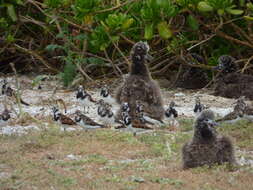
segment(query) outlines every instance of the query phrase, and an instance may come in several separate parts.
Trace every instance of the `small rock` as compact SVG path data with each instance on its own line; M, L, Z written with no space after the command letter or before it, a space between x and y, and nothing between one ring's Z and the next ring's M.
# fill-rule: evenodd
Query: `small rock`
M132 181L135 182L141 183L145 182L144 178L140 177L138 177L132 176Z
M50 154L49 154L45 157L47 157L47 159L51 160L55 160L55 159L54 155Z
M69 127L65 129L65 131L69 132L74 131L78 130L76 129L78 128ZM64 131L64 129L62 126L60 130L63 131Z
M0 179L7 178L8 178L12 175L10 173L4 172L0 172Z
M72 154L68 154L70 155L67 155L67 158L71 160L77 160L81 157L80 156L76 156Z
M181 97L185 96L185 94L181 92L177 93L173 95L177 97Z

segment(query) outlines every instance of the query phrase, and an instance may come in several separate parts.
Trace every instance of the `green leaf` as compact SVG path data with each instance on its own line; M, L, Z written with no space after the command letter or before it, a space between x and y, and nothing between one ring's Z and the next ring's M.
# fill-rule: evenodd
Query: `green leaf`
M45 47L47 48L44 48L48 51L54 51L56 49L64 49L64 47L56 44L51 44Z
M120 39L119 36L112 36L111 39L112 42L116 42Z
M83 34L79 34L79 35L73 37L74 40L83 40L88 39L87 35Z
M147 24L145 27L145 29L144 38L147 40L149 40L153 38L153 25L154 27L153 23L149 23L151 24Z
M16 0L15 2L19 5L24 5L23 1L21 0Z
M12 34L8 34L6 38L6 41L9 43L11 43L15 41L15 39L13 35Z
M208 4L207 2L202 1L200 2L199 2L197 7L199 11L204 12L209 12L213 11L213 7Z
M253 10L253 3L248 3L246 4L247 8L249 8L252 12Z
M36 77L35 77L32 82L32 85L33 87L38 85L40 82L41 81L45 79L45 78L49 78L48 77L47 75L40 75Z
M57 34L56 37L58 39L66 37L65 36L64 32L61 32Z
M104 65L105 63L102 59L91 57L89 58L88 59L89 63L99 65Z
M195 31L199 29L199 25L197 20L191 15L190 14L187 18L187 22L188 24L191 28L191 29Z
M158 31L160 36L164 39L168 39L168 38L172 37L172 32L169 27L167 23L165 21L161 21L163 22L160 22L157 26Z
M226 13L227 12L233 15L240 15L244 13L244 11L243 10L233 9L226 9Z
M8 23L5 18L0 18L0 28L5 29L8 27Z
M128 19L123 23L121 28L123 29L127 29L128 28L133 24L134 20L133 18L130 18Z
M224 16L224 9L218 9L217 11L218 15L222 16L223 14Z
M15 10L13 5L9 4L5 5L7 6L7 12L10 17L11 18L13 22L17 21L17 18Z
M247 20L253 21L253 17L249 16L245 16L243 17Z
M74 79L76 75L76 65L69 62L67 62L64 67L64 71L62 77L62 81L63 79L64 86L67 86L71 84L71 83ZM71 61L73 60L68 60Z

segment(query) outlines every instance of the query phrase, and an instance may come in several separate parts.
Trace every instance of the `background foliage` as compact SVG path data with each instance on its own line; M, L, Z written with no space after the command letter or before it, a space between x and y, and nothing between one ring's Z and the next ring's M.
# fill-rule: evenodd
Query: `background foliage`
M150 69L154 75L166 77L169 70L178 70L178 64L173 60L180 60L185 63L184 57L190 52L195 52L203 55L208 65L203 63L198 66L207 68L211 65L215 65L219 56L223 54L230 54L238 59L238 63L247 72L251 73L253 42L253 4L246 0L143 0L46 0L42 1L30 0L0 0L0 70L4 72L10 71L9 63L13 61L19 71L51 72L60 74L66 86L75 78L78 72L87 79L92 79L100 77L119 75L127 71L127 57L133 44L141 40L148 41L151 47L151 53L155 59L150 64Z

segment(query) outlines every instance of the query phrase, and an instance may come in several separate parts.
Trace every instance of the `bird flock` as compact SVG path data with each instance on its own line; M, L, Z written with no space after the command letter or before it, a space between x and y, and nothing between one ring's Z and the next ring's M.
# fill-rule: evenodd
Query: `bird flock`
M111 93L107 85L100 89L99 100L94 99L90 93L81 85L77 88L75 96L76 101L84 110L76 110L74 118L62 113L57 105L51 105L52 120L56 122L66 131L69 127L77 125L81 126L84 130L93 130L101 128L112 128L116 130L131 132L135 135L139 132L153 131L160 126L164 126L171 130L176 130L180 128L179 122L177 121L178 115L177 106L175 102L171 101L168 107L165 108L159 85L152 78L147 66L146 61L149 56L149 45L145 42L138 42L133 47L130 54L131 59L130 72L119 87L115 90L115 94ZM216 129L222 122L232 123L242 119L246 119L253 122L253 107L245 102L245 97L243 96L236 100L233 111L221 118L215 120L214 112L208 109L208 107L202 104L199 97L196 98L195 103L192 110L196 116L195 122L193 126L194 132L192 139L183 146L182 151L183 169L191 168L206 165L211 166L215 164L220 164L224 163L235 164L234 147L229 137L219 135ZM1 96L10 97L17 99L18 93L12 89L5 78L1 83ZM11 118L10 112L5 105L4 109L0 115L0 127L5 126ZM96 120L92 119L88 116L90 109L96 107ZM114 113L113 108L113 104L118 104L118 110ZM20 98L20 102L26 106L30 105ZM225 65L219 65L218 68L219 69ZM228 69L226 66L226 73Z

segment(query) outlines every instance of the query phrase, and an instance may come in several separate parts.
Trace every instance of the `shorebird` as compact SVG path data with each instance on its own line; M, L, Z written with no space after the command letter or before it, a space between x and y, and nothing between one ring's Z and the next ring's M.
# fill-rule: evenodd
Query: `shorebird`
M206 107L202 104L201 103L200 98L198 97L196 97L195 101L195 105L193 110L197 118L198 115L199 117L199 115L205 108Z
M110 104L116 103L115 102L115 100L111 95L107 86L105 86L101 89L100 94L101 98L106 102Z
M153 118L148 114L145 112L144 108L145 108L143 104L142 104L140 100L139 102L137 99L136 104L136 111L135 118L137 118L137 120L140 120L142 124L150 125L154 125L159 126L164 124L165 123L161 120ZM146 108L148 108L147 106Z
M61 113L58 108L54 107L52 108L53 116L53 120L55 121L63 127L64 131L65 131L67 127L72 127L70 126L76 125L76 122L75 122L69 117Z
M3 83L2 86L1 94L6 96L8 97L15 98L14 102L15 100L16 102L17 96L17 92L11 88L11 87L8 83L6 79L5 79L1 82ZM20 103L24 105L28 106L31 105L26 102L20 97Z
M244 111L246 106L245 102L241 99L240 98L236 101L236 105L234 107L233 111L224 116L223 118L215 120L218 122L233 123L234 123L242 119L243 119L244 115Z
M100 104L97 109L97 113L99 117L99 119L105 126L110 127L114 124L115 120L114 118L114 114L111 109L110 107L107 107L103 105L101 106Z
M101 128L105 128L105 126L96 122L87 116L81 113L82 112L78 110L74 113L76 114L75 118L75 122L80 125L85 129L92 129Z
M78 88L76 96L77 99L81 104L82 105L84 106L84 113L89 113L90 106L91 106L95 103L97 102L92 98L90 94L85 91L83 86L81 84Z
M176 105L174 101L171 101L169 107L165 112L166 119L167 117L169 120L168 122L170 127L174 128L178 128L179 126L179 124L177 120L175 119L178 117L178 113L176 109L175 110L175 105Z
M10 115L10 111L6 108L4 110L0 115L0 127L2 127L6 125L8 121L11 117Z

